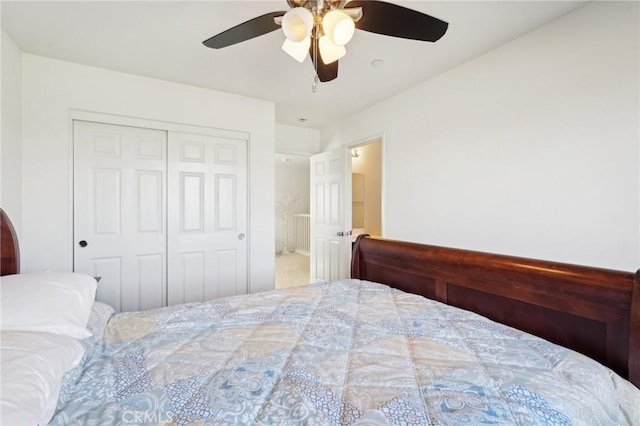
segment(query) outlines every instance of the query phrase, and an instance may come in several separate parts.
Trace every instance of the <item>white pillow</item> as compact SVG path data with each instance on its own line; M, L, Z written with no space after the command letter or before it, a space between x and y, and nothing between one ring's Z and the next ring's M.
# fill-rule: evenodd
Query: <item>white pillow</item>
M0 404L0 425L32 425L48 423L54 414L63 378L66 372L79 364L83 354L83 347L76 339L63 335L40 332L18 331L1 331L0 336L1 347L0 354L1 381Z
M89 275L78 273L33 273L25 274L8 275L0 278L0 296L1 302L0 329L8 330L42 331L68 335L80 339L92 336L86 326L95 297L97 285L96 280Z

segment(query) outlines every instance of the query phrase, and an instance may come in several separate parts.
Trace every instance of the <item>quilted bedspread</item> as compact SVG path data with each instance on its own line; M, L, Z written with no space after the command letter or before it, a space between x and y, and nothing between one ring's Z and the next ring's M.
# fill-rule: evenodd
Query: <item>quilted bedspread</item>
M87 354L79 367L68 373L52 423L84 425L166 423L178 424L307 425L475 425L479 424L604 425L640 424L640 391L603 366L582 355L472 313L377 284L356 280L346 280L145 311L112 315L107 325L94 328L95 337L83 340Z

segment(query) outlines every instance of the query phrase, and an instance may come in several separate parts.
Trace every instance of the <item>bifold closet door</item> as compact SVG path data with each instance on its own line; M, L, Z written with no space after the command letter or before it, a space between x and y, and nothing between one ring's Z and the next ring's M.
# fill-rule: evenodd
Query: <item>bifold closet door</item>
M165 131L74 120L74 270L100 277L96 299L109 304L119 311L143 310L166 305L167 271L166 256L166 215L167 135Z
M168 305L210 299L225 296L247 293L247 140L234 139L169 131L168 136L168 196L169 200L168 209Z

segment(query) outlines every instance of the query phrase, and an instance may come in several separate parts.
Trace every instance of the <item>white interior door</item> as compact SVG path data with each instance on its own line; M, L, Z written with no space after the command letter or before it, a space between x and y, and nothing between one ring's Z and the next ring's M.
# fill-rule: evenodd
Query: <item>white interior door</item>
M311 224L310 266L311 282L324 281L331 281L350 277L351 241L351 158L346 147L334 151L313 155L310 162L310 202Z
M247 293L247 142L243 140L175 132L169 132L168 172L169 186L168 196L170 201L168 211L169 234L168 243L168 273L169 279L168 304L200 301L219 297Z
M101 277L98 287L97 300L107 303L119 311L141 310L164 306L166 301L166 135L164 131L81 121L74 121L74 270Z

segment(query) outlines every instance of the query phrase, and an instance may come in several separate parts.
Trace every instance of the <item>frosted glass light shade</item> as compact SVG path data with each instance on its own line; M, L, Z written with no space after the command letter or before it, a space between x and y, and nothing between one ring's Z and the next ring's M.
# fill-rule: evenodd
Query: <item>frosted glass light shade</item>
M286 38L281 48L289 55L299 62L302 63L306 57L310 47L311 42L311 38L307 37L300 42L295 43Z
M355 24L352 18L340 10L331 10L325 14L322 24L325 35L329 37L333 44L340 46L343 46L349 42L353 36L355 29Z
M320 37L319 46L320 54L324 64L329 64L335 62L346 54L346 49L344 46L333 44L327 35Z
M283 16L282 23L282 28L285 35L290 42L298 43L309 37L314 25L312 12L303 7L297 7L290 10Z

